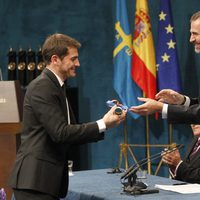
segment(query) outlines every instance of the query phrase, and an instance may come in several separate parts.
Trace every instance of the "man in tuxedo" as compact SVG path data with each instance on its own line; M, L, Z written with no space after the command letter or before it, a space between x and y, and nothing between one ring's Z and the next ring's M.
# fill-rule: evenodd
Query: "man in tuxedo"
M118 126L125 118L127 112L123 111L121 115L116 115L114 106L100 120L82 124L76 124L72 109L68 100L64 83L66 79L76 76L76 70L80 65L78 57L78 49L81 45L78 41L66 35L57 33L49 36L45 41L42 48L42 52L46 67L40 75L30 83L27 89L24 101L23 114L23 128L21 136L21 145L18 151L16 161L9 180L9 184L13 189L16 200L56 200L66 196L68 188L68 153L71 145L80 143L95 142L104 139L104 130Z
M145 103L139 106L133 106L130 110L135 113L142 115L147 115L152 114L156 112L162 112L162 116L163 118L167 118L170 123L181 123L196 124L200 124L200 99L198 98L190 98L174 91L169 89L164 89L159 92L156 96L156 100L151 99L147 98L137 98L141 101ZM190 42L194 44L195 51L196 53L200 53L200 11L199 11L192 15L192 16L190 20L191 25L190 30L191 35L190 38Z
M172 152L167 154L163 154L162 161L168 165L170 170L170 173L174 179L186 182L193 183L200 183L200 175L199 177L200 169L200 149L199 151L200 145L200 125L191 125L194 137L187 149L186 154L183 160L182 160L178 149Z

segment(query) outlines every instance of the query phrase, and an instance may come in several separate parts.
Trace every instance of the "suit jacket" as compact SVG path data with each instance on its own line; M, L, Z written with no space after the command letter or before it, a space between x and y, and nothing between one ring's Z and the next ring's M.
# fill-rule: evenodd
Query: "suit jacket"
M97 122L93 122L82 124L72 124L68 125L68 120L66 100L60 85L54 74L49 69L44 69L41 75L31 82L29 85L25 95L23 113L23 130L21 136L21 145L18 151L13 170L9 179L9 184L12 188L31 189L50 194L57 197L62 197L66 196L68 185L68 152L71 144L91 142L95 142L104 138L104 134L99 133Z
M176 179L179 180L191 183L200 183L200 149L198 150L192 158L191 161L189 157L198 138L199 137L194 137L194 138L189 145L185 156L183 161L178 168L176 174Z
M196 124L200 124L200 98L190 98L191 102L189 107L177 105L168 105L168 122L171 123L179 123Z

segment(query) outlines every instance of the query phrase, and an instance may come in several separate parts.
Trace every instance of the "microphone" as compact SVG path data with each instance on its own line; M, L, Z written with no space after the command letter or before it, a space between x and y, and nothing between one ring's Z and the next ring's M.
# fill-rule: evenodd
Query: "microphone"
M173 148L173 144L171 149L165 149L162 151L156 154L152 155L149 159L147 158L145 158L141 160L137 163L131 166L126 172L122 174L121 179L124 179L125 180L130 177L137 172L138 169L142 166L148 163L149 162L159 158L166 154L170 153L178 149L180 149L184 147L183 143L176 146L176 145L175 143Z
M115 110L115 114L117 115L121 115L123 110L128 110L128 107L119 103L117 100L108 100L106 103L108 107L112 107L116 105L117 105L116 109Z
M122 175L120 179L122 184L124 185L123 190L124 192L130 194L128 195L145 194L156 193L160 191L156 189L147 189L147 185L146 184L142 182L136 181L137 177L136 173L139 168L144 165L151 161L156 159L164 155L172 152L185 146L182 144L176 146L175 142L174 145L172 145L171 149L164 149L164 151L158 153L153 155L148 159L149 158L145 158L141 160L136 164L135 164L132 166L123 174ZM122 180L123 178L125 180L123 182ZM127 178L128 180L129 181L125 181Z

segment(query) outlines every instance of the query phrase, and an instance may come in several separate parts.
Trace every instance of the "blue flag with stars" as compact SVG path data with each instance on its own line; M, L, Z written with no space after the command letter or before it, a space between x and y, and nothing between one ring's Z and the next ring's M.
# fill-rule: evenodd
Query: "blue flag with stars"
M126 4L126 0L116 0L116 10L115 33L115 45L113 54L114 64L114 88L120 98L122 104L128 107L130 107L136 105L141 104L137 99L137 97L141 96L141 91L133 80L131 76L131 72L132 52L132 37L130 29L128 20ZM139 117L139 115L129 112L131 116L135 119Z
M172 20L170 4L170 0L160 0L160 11L159 15L158 32L158 36L156 52L156 60L158 72L157 71L158 87L159 90L166 89L172 89L178 92L182 91L181 90L181 83L180 72L177 54L176 47L176 41L175 37L173 21Z

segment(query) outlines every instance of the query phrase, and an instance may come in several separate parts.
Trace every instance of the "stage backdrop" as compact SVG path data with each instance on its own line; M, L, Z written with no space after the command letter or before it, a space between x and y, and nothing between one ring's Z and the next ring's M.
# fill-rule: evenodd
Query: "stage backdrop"
M105 103L108 99L118 98L113 88L113 57L114 35L115 9L115 0L36 0L32 1L20 0L0 0L0 37L1 41L0 48L0 66L2 70L4 80L7 80L7 54L10 47L17 51L21 48L25 50L31 47L32 49L37 50L47 36L55 32L67 34L79 40L82 44L80 51L80 58L81 66L78 70L77 74L77 78L69 81L70 87L78 87L79 109L79 122L86 122L101 118L108 109ZM198 75L200 71L200 55L195 55L192 44L189 44L189 22L190 16L200 8L200 0L195 0L183 2L182 0L173 0L171 3L180 65L182 78L183 92L188 95L197 96L199 89ZM105 140L97 143L82 146L80 150L80 169L91 169L117 167L119 156L119 143L123 142L124 136L124 126L120 127L107 131L105 135ZM127 123L129 143L145 143L145 119L141 117L135 120L128 116ZM167 124L162 120L155 121L154 116L150 118L150 131L151 143L155 144L168 143ZM186 145L191 137L191 131L189 127L185 125L174 125L173 140L178 143L182 143ZM157 30L159 6L159 0L148 0L151 21L151 25L155 44L156 47ZM133 30L135 7L135 0L127 0L128 14L131 29ZM146 156L144 149L139 148L135 148L134 153L139 160ZM161 171L161 175L165 174Z

